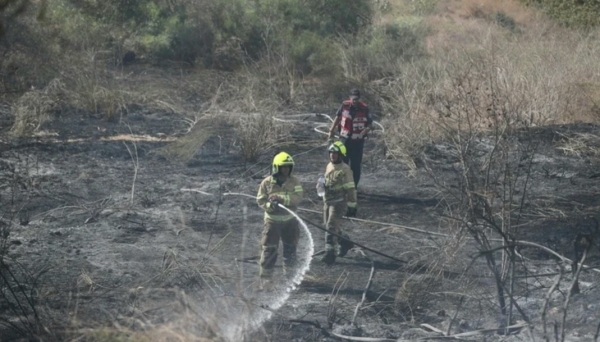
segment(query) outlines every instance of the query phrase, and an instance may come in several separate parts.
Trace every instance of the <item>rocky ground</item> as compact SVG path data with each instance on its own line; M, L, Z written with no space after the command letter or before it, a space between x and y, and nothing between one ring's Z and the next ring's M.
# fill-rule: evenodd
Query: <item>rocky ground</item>
M581 293L567 297L572 277L567 264L540 248L521 247L513 293L522 313L514 309L512 324L532 323L532 330L517 329L507 337L494 331L508 321L498 308L494 278L482 258L477 258L477 244L447 220L449 200L440 183L452 188L457 174L455 154L446 144L428 146L416 171L386 157L378 134L368 141L359 195L358 221L346 221L344 227L355 241L393 257L387 258L357 247L331 267L307 257L323 249L325 234L311 223L320 224L320 203L313 185L328 161L322 137L310 128L293 134L297 142L286 148L296 159L295 171L305 187L306 197L299 213L307 222L309 234L304 230L300 252L307 262L288 279L277 269L278 281L261 292L256 283L257 265L241 259L257 256L263 217L252 198L236 194L255 195L260 179L268 173L269 155L253 165L242 161L233 131L210 138L192 159L184 164L162 156L160 149L187 131L186 122L172 114L139 112L126 116L122 122L106 122L96 118L56 117L42 127L46 136L27 139L8 138L9 115L3 116L1 170L5 270L11 270L14 278L2 280L19 290L14 295L4 285L0 299L0 341L13 341L28 333L37 317L47 329L40 333L60 339L102 340L104 334L89 334L91 328L107 327L119 331L156 331L156 341L163 334L181 332L234 341L336 341L342 336L369 337L373 341L419 340L464 333L460 338L470 341L542 341L544 304L549 333L561 335L565 300L569 298L564 341L593 341L600 318L599 272L585 269L580 276ZM531 189L523 204L525 214L519 224L519 239L541 245L571 259L576 233L593 232L598 202L600 127L582 124L538 128L528 135L537 145L528 173ZM594 245L586 259L587 266L600 268L599 249ZM567 270L556 290L548 295L563 265ZM126 135L132 133L143 137L136 141ZM37 311L27 307L29 297ZM492 332L468 334L486 328Z

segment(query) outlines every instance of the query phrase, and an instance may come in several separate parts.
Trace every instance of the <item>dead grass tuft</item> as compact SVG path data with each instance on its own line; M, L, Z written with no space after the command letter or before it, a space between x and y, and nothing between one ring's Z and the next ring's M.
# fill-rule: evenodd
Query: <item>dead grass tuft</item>
M21 96L17 102L12 106L12 110L15 117L15 121L11 129L11 133L18 136L29 135L37 131L46 120L48 120L50 114L61 107L64 103L65 85L60 79L54 79L42 90L33 89Z
M105 120L115 120L125 111L127 102L132 102L136 98L134 93L127 94L122 88L122 85L115 79L114 75L104 67L105 62L100 58L101 53L93 50L87 52L86 57L82 58L77 61L77 67L71 68L65 76L70 88L69 101L72 106L92 114L101 114Z
M557 149L561 151L566 155L581 157L592 156L596 156L600 155L600 137L594 134L584 133L576 133L570 136L565 134L558 133L561 137L562 142L558 144Z
M396 293L395 300L395 307L402 312L407 311L412 315L416 310L420 310L424 308L435 299L434 293L440 289L441 285L441 279L430 275L419 275L413 274L404 280L401 286Z
M224 127L225 123L212 119L214 118L208 115L197 120L191 128L189 133L170 144L158 150L157 153L169 159L174 159L186 162L193 158L207 140L214 136L217 136Z
M270 112L265 112L258 114L244 114L239 117L235 125L236 135L242 156L246 162L255 162L264 153L276 147L289 139L289 132L284 125L273 120L274 113Z

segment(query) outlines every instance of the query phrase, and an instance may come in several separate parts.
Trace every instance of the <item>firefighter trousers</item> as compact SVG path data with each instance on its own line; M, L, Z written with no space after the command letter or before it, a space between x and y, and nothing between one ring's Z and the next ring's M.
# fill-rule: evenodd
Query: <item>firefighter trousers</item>
M326 242L326 251L331 251L336 249L339 243L339 238L329 232L332 232L342 236L341 222L342 218L346 211L346 202L344 201L334 203L325 203L323 213L324 217L323 217L325 226L327 230L325 238Z
M262 234L261 243L262 248L260 262L260 275L264 277L270 276L277 260L279 243L281 239L283 246L283 251L284 267L292 267L296 262L296 251L299 238L299 229L298 222L295 218L287 221L276 222L268 220L265 220Z

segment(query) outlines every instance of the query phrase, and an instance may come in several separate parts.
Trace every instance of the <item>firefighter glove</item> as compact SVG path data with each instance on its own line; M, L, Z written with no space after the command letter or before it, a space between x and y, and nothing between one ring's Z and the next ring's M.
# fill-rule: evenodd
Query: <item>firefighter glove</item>
M345 216L348 217L356 217L357 212L357 208L355 207L347 207L347 211Z
M280 203L281 204L278 198L270 198L269 201L269 209L273 209L271 210L276 211L279 207Z

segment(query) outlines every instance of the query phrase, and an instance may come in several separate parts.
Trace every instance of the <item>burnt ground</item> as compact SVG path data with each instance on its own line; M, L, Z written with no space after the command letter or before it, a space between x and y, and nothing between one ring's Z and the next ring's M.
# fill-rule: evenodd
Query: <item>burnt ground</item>
M269 154L255 164L243 163L233 131L209 139L193 158L185 163L166 158L157 152L169 143L166 138L182 136L187 127L182 118L166 113L139 112L125 117L122 122L106 122L96 118L56 117L42 127L47 136L27 139L8 138L9 115L4 113L2 139L2 223L6 239L4 261L15 277L8 282L19 290L14 295L4 286L0 300L0 341L13 341L28 333L37 317L46 328L36 334L59 340L112 340L90 328L108 327L116 331L154 331L151 340L163 340L162 334L179 334L195 341L200 335L231 340L266 341L336 341L339 335L370 337L393 341L440 336L423 323L450 334L501 327L507 320L498 309L494 279L482 258L475 258L478 246L448 220L447 196L440 189L440 181L452 188L458 168L452 151L443 144L429 146L423 156L431 172L422 167L412 170L385 156L382 141L376 136L368 141L359 193L358 218L387 224L347 220L344 227L354 240L402 261L393 260L356 248L330 268L313 259L308 270L295 270L301 285L287 293L292 283L277 270L278 280L264 291L258 291L256 264L238 260L257 255L263 216L251 198L226 194L241 193L253 196L269 165ZM538 144L530 171L531 190L524 204L524 216L519 222L519 239L542 245L572 259L572 242L577 233L593 231L598 202L600 126L579 124L538 128L529 135ZM560 263L556 257L537 248L521 248L515 275L515 300L534 327L531 333L521 329L508 337L491 332L461 337L469 341L519 341L542 340L542 308L548 298L547 322L550 333L556 321L559 335L571 276L568 263ZM592 341L600 318L598 272L583 271L580 277L581 294L570 296L564 332L566 341ZM286 150L295 155L297 173L307 192L302 208L319 212L321 207L313 185L327 163L322 137L307 127ZM106 141L101 138L131 133L161 138L153 141ZM324 233L310 224L315 253L324 247ZM599 249L594 245L585 264L600 269ZM299 214L310 222L320 223L320 214L301 210ZM565 275L551 296L547 296L563 266ZM526 319L514 309L512 324L518 324ZM302 253L310 253L308 238L304 233ZM375 273L369 291L364 291L373 266ZM411 228L437 233L445 236L426 235ZM365 294L354 320L356 306ZM26 304L29 297L35 312Z

